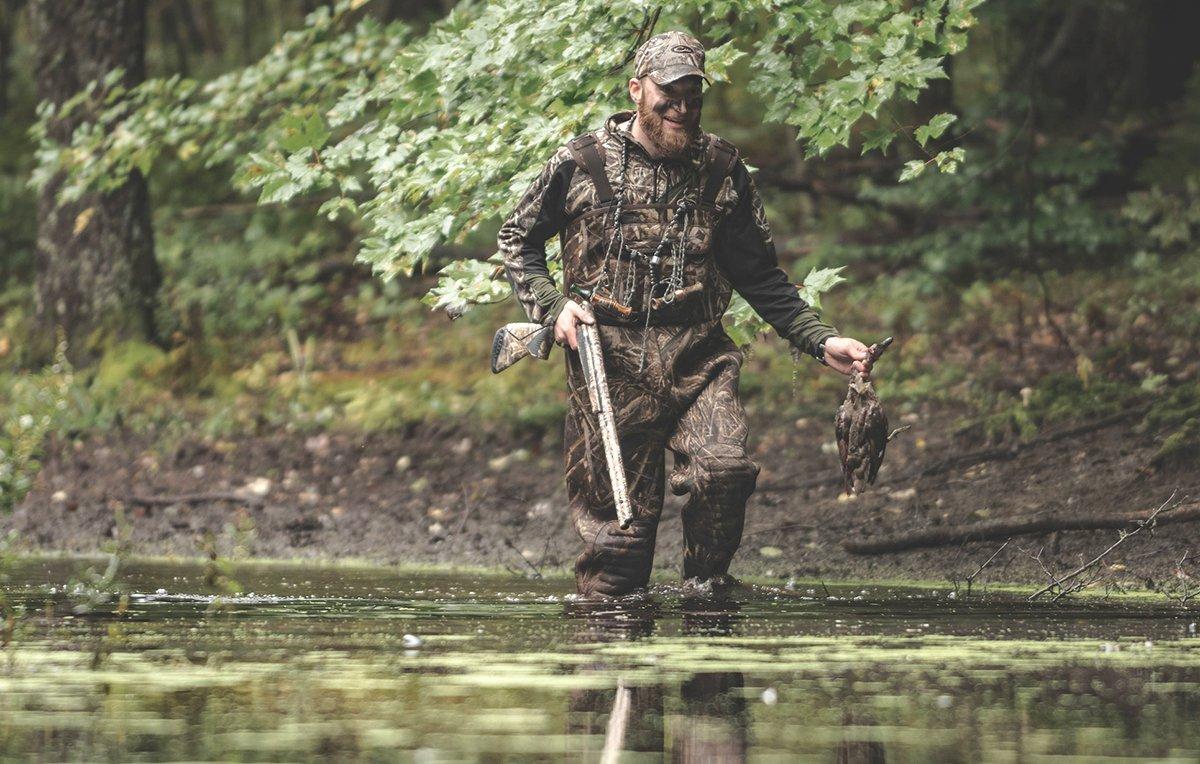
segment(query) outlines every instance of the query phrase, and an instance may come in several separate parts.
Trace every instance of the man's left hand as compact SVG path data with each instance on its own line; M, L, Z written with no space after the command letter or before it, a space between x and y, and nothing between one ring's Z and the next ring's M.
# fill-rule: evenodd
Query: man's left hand
M848 376L855 372L860 372L868 379L871 366L868 346L855 339L847 337L831 337L825 342L824 353L825 361L829 366L840 373Z

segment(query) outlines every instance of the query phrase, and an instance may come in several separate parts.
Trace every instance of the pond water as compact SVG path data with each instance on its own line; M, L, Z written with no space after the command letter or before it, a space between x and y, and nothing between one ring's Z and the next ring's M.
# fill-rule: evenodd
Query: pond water
M1127 758L1200 761L1200 613L1166 605L1094 603L1034 607L1012 597L947 597L949 592L854 586L749 587L718 599L661 585L637 600L592 605L572 600L570 582L460 575L406 574L387 569L257 566L231 571L247 594L213 596L198 565L130 564L120 571L127 597L75 613L80 597L62 586L85 565L79 561L26 560L9 572L5 597L24 612L0 658L0 758L49 760L492 761L562 760L613 761L1058 761Z

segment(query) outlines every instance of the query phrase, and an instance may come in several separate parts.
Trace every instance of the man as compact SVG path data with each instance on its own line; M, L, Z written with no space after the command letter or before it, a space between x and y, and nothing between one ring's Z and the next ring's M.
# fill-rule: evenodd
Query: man
M675 495L690 495L683 509L685 578L723 583L742 534L745 503L754 489L759 468L747 457L745 416L737 392L742 354L722 329L721 319L734 288L790 344L844 374L868 370L866 346L822 323L779 267L759 195L747 170L729 143L700 129L705 51L695 38L676 30L652 37L639 50L628 88L637 111L613 114L603 128L576 138L555 153L500 230L498 241L515 294L531 320L554 326L556 341L576 350L579 322L598 325L634 518L628 529L619 527L597 419L590 409L578 353L566 352L570 404L565 426L566 478L572 520L585 545L574 567L579 594L615 596L643 587L650 577L658 521L664 497L665 449L672 450L676 461L669 482ZM560 239L565 289L560 292L546 269L545 241L556 234Z

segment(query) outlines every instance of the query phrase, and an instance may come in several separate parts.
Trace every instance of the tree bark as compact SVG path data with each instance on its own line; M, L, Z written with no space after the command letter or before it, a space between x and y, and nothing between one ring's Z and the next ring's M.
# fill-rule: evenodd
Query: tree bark
M126 339L157 341L155 310L161 275L155 256L150 204L145 178L135 170L124 184L111 192L89 194L74 203L59 204L56 198L64 178L52 178L38 200L37 285L36 311L39 341L31 350L32 359L45 358L60 329L68 343L68 357L78 365L95 359L107 344ZM36 88L39 99L59 105L118 66L124 69L123 85L132 86L144 79L144 44L146 16L145 0L32 0L31 7L36 49ZM69 144L72 133L98 106L104 94L100 93L69 116L50 120L47 134L60 144Z

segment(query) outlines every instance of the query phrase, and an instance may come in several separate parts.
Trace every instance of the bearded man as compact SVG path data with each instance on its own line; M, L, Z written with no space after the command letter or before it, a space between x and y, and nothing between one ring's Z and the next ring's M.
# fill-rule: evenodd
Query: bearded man
M869 370L867 347L821 322L779 266L761 201L749 173L731 144L700 129L704 76L704 49L694 37L676 30L652 37L638 51L628 89L637 111L613 114L602 128L575 138L554 154L503 225L497 239L515 295L532 321L554 326L555 340L576 350L579 322L597 325L634 518L626 529L619 526L597 418L591 409L578 353L566 352L569 405L564 434L569 507L584 547L574 566L579 594L617 596L647 585L665 489L665 449L674 452L671 491L689 497L681 512L684 532L684 578L729 583L728 568L741 539L746 501L753 491L759 468L746 454L747 427L737 391L742 354L722 328L721 318L735 289L775 331L795 347L843 374ZM555 234L560 240L564 284L561 292L548 272L544 243Z

